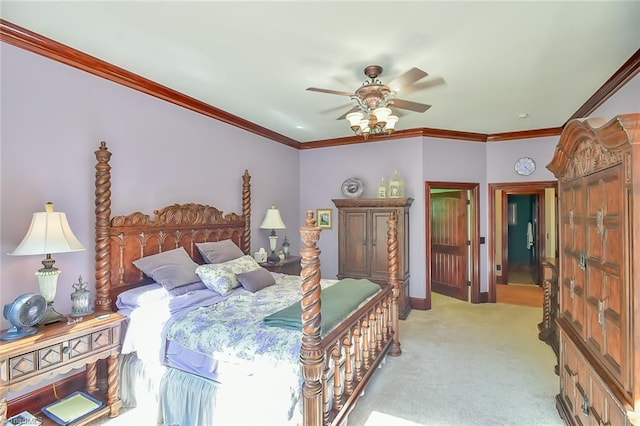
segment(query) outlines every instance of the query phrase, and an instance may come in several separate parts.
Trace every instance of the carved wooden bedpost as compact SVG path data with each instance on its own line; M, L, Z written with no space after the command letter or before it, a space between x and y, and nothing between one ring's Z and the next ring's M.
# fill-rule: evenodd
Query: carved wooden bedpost
M249 174L248 170L245 170L243 177L242 202L242 213L244 217L245 221L245 227L243 235L242 249L245 254L251 254L251 249L250 245L251 241L251 192L250 181L251 177Z
M110 310L111 304L109 289L111 276L110 265L110 253L109 246L110 242L109 229L109 224L111 213L111 178L109 161L111 157L111 153L107 149L106 142L102 141L99 148L95 153L97 161L95 168L95 204L96 226L95 249L96 271L95 277L96 281L96 293L95 308L98 310Z
M324 357L324 353L321 347L321 299L319 250L317 246L321 230L317 225L312 211L308 211L305 223L300 229L303 246L300 252L301 256L302 298L301 302L302 314L301 318L303 334L300 357L304 382L302 387L303 405L303 421L305 426L321 426L323 422L322 397L322 385L321 381Z
M398 301L400 292L399 273L399 259L398 252L397 229L397 221L396 212L392 211L387 222L388 226L388 237L387 241L389 272L389 285L393 286L392 295L392 300L391 309L393 333L393 341L392 346L389 352L389 356L399 356L402 352L400 347L399 336Z

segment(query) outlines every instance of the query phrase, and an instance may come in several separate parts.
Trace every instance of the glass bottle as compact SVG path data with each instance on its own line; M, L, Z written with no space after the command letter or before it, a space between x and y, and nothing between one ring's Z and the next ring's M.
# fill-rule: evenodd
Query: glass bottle
M389 198L399 198L404 197L404 183L397 170L396 170L390 179L389 184Z
M378 198L386 198L387 196L387 182L385 177L383 176L380 181L378 188Z

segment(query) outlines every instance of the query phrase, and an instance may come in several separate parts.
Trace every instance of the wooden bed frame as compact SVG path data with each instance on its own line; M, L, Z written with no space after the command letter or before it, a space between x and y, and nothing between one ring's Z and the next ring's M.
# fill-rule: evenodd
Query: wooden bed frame
M300 359L303 382L303 415L302 422L305 426L336 425L344 422L376 370L386 355L397 356L401 354L398 329L398 298L399 294L397 224L395 214L390 215L388 238L389 284L342 324L321 338L320 263L317 243L321 230L316 224L312 211L308 211L305 223L300 229L303 246L301 250L302 280L302 316L303 332ZM195 246L196 242L215 241L231 238L246 255L250 253L251 190L249 172L244 172L242 190L242 214L224 214L214 207L198 204L176 204L154 211L155 218L139 212L111 218L111 180L110 153L104 141L96 152L95 199L96 229L96 297L95 306L97 310L115 310L114 304L118 294L124 291L150 282L131 262L139 258L183 246L196 262L202 263L202 258Z

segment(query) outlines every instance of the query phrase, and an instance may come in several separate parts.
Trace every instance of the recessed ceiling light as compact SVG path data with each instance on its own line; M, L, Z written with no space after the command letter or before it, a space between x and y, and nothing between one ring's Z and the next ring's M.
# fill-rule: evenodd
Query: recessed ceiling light
M521 113L516 116L520 119L525 119L529 117L529 114L527 113Z

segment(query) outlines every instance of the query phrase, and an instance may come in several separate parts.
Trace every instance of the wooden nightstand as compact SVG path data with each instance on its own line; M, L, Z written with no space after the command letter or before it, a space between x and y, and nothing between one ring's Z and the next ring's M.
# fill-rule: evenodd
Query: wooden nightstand
M287 274L292 275L300 275L301 271L301 256L289 256L280 261L276 262L268 262L260 263L261 266L268 270L272 272Z
M125 317L119 314L110 312L100 312L86 316L81 322L68 325L62 322L42 326L35 335L9 342L0 342L0 424L4 424L7 414L7 394L38 383L42 380L51 378L77 368L86 367L87 392L106 402L106 406L74 425L81 425L107 414L111 417L118 416L122 402L119 395L119 362L121 327ZM107 359L107 388L106 395L98 390L98 370L95 363L101 359ZM46 416L38 414L46 423L50 420ZM98 314L108 314L103 318Z

